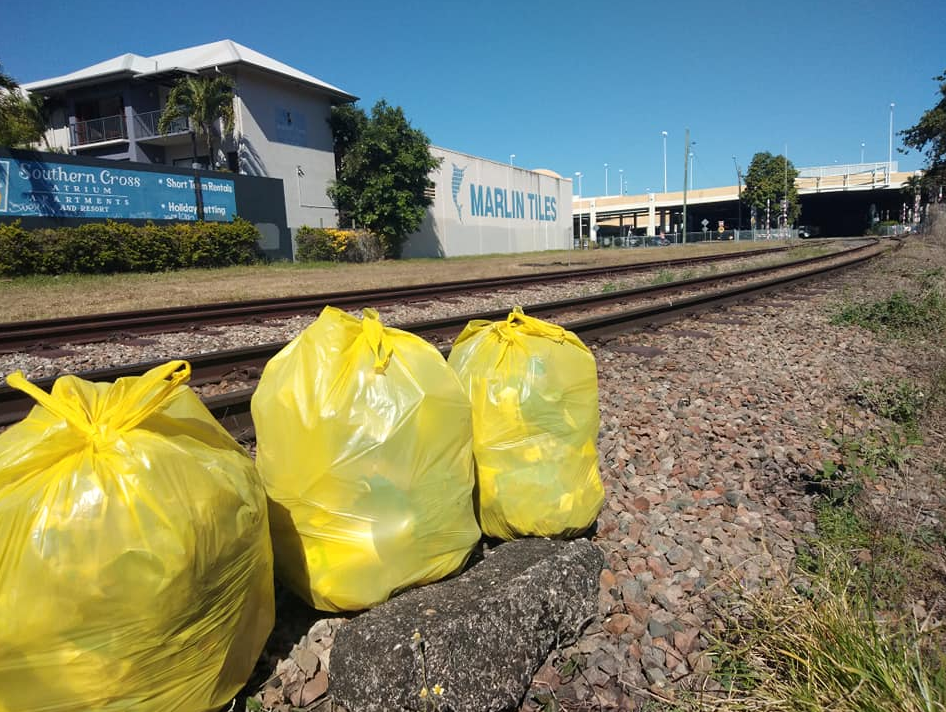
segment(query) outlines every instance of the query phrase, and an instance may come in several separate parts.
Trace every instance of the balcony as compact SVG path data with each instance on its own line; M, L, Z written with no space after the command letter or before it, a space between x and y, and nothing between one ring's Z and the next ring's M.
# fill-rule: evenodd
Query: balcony
M135 130L136 138L152 138L164 135L170 135L189 132L190 128L187 118L177 118L170 122L168 129L167 134L162 134L158 129L158 124L162 111L152 111L134 115L135 121Z
M127 128L124 115L115 115L76 122L71 128L72 146L81 146L106 142L127 141Z
M80 147L95 144L129 141L128 122L124 114L117 115L76 122L71 131L72 147ZM133 115L135 141L160 145L167 145L183 143L188 139L190 128L187 118L176 119L171 122L165 135L160 133L157 128L162 111L141 112Z

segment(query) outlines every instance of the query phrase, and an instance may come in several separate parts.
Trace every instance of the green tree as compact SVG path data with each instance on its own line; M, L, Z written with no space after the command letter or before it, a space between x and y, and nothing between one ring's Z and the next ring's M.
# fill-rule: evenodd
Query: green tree
M38 95L22 93L17 82L9 75L4 73L0 65L0 145L11 147L28 147L44 139L48 121L48 117L44 108L43 98Z
M428 176L441 162L430 154L428 137L421 131L412 127L400 107L392 107L382 100L373 107L370 118L359 119L357 112L364 116L360 109L333 108L333 118L329 120L336 145L342 148L338 178L329 186L328 193L338 211L343 226L353 222L378 235L384 244L386 257L399 257L405 239L419 228L432 201L428 191L433 185Z
M923 188L929 191L946 184L946 71L933 79L939 83L939 100L934 107L924 112L917 124L899 133L903 138L903 145L918 151L925 152L926 166L921 182Z
M786 184L787 186L788 212L788 223L793 225L800 213L800 204L795 183L798 173L793 164L781 155L775 156L768 152L755 153L744 178L743 200L749 207L761 211L763 222L767 203L770 208L770 220L776 224L781 213L781 201L786 198Z
M15 91L18 87L18 83L9 75L3 72L2 65L0 65L0 90L4 90L10 92Z
M368 122L368 118L363 110L352 104L345 104L333 107L328 121L332 132L336 169L338 175L341 171L342 163L349 150L363 134Z
M206 142L211 169L216 166L214 139L218 137L218 122L222 122L225 131L229 136L234 130L234 83L232 78L223 74L207 77L188 76L179 80L169 92L166 105L159 119L158 130L162 133L168 133L174 120L187 118L199 137Z

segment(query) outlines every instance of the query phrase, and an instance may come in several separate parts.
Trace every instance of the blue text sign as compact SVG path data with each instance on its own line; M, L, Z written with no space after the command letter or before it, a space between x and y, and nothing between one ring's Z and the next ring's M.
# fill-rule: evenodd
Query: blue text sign
M193 177L141 171L9 158L0 160L0 215L52 217L172 220L197 220L197 208ZM204 218L208 221L231 221L236 212L235 188L232 180L202 177L200 181L204 208Z

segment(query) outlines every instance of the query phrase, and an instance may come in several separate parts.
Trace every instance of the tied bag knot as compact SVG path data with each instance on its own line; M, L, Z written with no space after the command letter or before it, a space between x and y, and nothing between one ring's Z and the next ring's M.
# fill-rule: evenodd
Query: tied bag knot
M164 404L167 399L181 385L189 381L191 373L190 363L177 359L150 370L137 379L127 393L100 412L91 412L71 387L68 375L56 394L47 393L26 379L20 370L9 375L6 380L8 385L27 394L46 410L62 419L85 436L90 445L97 449L107 447L123 433L132 430Z

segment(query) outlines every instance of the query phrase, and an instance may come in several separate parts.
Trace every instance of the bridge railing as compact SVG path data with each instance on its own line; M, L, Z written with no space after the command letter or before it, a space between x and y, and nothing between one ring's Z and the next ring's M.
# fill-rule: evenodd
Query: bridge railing
M848 175L874 172L885 173L888 169L892 172L898 172L898 161L889 162L877 162L846 164L836 164L825 166L799 168L799 178L810 178Z
M714 231L701 231L687 232L685 237L680 233L665 233L664 235L644 236L631 235L625 236L601 235L596 243L585 234L581 239L575 237L573 241L575 249L587 249L591 246L610 249L617 249L647 247L655 247L708 242L787 240L798 238L798 230L793 228L773 228L767 229L753 229Z

